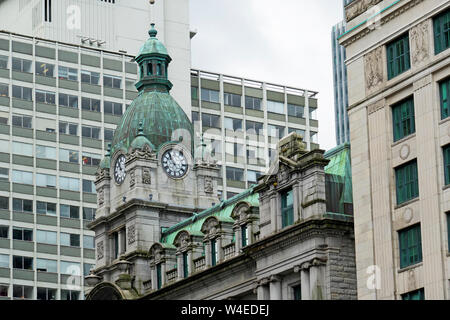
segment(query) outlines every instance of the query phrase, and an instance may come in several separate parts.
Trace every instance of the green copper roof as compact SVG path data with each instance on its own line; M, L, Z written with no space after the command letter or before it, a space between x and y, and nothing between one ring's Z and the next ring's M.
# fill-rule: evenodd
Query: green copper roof
M228 200L222 202L217 205L202 212L189 219L186 220L168 229L163 233L161 242L163 243L172 244L177 234L181 231L187 231L192 235L205 236L201 231L201 227L208 217L215 217L220 221L231 222L235 221L231 218L231 214L237 203L242 201L250 203L251 206L259 206L259 194L254 192L254 186L249 189Z
M330 205L326 211L330 211L329 208L333 208L333 211L339 211L334 213L346 213L345 204L353 204L352 189L352 178L351 165L350 144L346 143L328 151L323 156L331 161L329 163L325 168L327 191L327 201Z
M148 33L149 33L150 38L144 43L140 49L138 56L150 54L158 54L167 56L169 55L167 50L165 46L156 38L157 32L155 28L154 29L154 24L151 24L151 28Z
M136 85L139 91L138 97L134 100L126 111L116 129L112 144L112 148L110 154L114 155L116 151L121 150L126 154L130 148L141 148L146 144L156 151L163 145L174 140L173 133L177 130L183 130L188 132L186 133L180 132L176 138L190 134L191 146L191 151L193 151L193 125L183 110L171 96L169 92L172 86L168 78L167 67L171 60L164 45L155 37L157 33L153 23L149 33L150 37L143 46L136 60L140 67L140 78Z
M183 110L173 98L167 92L147 91L141 91L137 98L134 100L126 111L116 129L113 140L111 154L113 154L120 149L126 153L139 132L139 124L142 120L143 127L141 139L134 141L135 145L141 145L149 140L151 144L157 151L164 144L171 141L173 132L178 129L186 129L193 138L193 125Z

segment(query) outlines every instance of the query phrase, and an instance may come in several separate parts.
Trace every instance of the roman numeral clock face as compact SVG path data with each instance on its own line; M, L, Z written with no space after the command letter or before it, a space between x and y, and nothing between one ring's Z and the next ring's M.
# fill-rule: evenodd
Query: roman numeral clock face
M168 176L175 179L179 179L185 176L187 172L188 167L187 160L182 151L172 149L165 152L162 157L162 165L164 170Z
M124 182L126 174L125 167L125 160L126 160L124 155L120 155L117 159L115 163L114 170L114 177L117 184L121 184Z

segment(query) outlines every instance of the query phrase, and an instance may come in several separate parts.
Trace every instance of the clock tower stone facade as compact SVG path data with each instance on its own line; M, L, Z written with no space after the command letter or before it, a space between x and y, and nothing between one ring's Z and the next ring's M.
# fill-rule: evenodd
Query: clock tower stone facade
M95 220L88 227L95 231L96 259L96 267L86 279L93 288L87 297L98 299L133 298L143 294L145 282L150 280L147 254L151 246L160 240L162 231L218 203L217 188L219 169L215 162L194 158L194 148L193 125L183 110L170 95L172 85L168 79L168 69L171 59L164 45L156 38L157 32L152 24L148 39L142 47L136 59L140 69L140 78L136 85L139 94L124 114L106 154L98 169L95 183L98 194L98 207Z

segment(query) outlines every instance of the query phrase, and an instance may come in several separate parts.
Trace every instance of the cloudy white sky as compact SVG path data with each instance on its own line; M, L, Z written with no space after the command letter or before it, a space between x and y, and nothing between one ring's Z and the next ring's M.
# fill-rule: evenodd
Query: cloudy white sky
M227 74L284 85L318 91L319 107L318 113L319 125L319 141L321 148L327 150L335 146L335 135L332 69L331 42L331 27L342 20L342 0L191 0L191 28L198 31L192 42L192 68Z

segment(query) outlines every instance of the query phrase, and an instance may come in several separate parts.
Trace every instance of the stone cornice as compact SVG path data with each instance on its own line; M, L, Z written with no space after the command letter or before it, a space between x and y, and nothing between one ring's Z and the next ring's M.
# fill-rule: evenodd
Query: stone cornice
M283 230L279 231L275 234L259 240L243 249L245 253L256 259L262 256L276 251L283 247L289 246L306 240L318 236L330 235L331 236L335 235L340 237L346 233L353 233L353 219L346 221L327 218L323 218L313 217L313 218L300 222Z
M352 29L346 32L341 38L340 44L346 47L356 41L364 37L368 34L377 28L374 28L368 23L363 22ZM405 1L400 1L397 6L390 7L388 10L384 9L387 14L378 21L377 20L377 24L383 25L412 8L420 3L425 0L411 0L407 2Z

